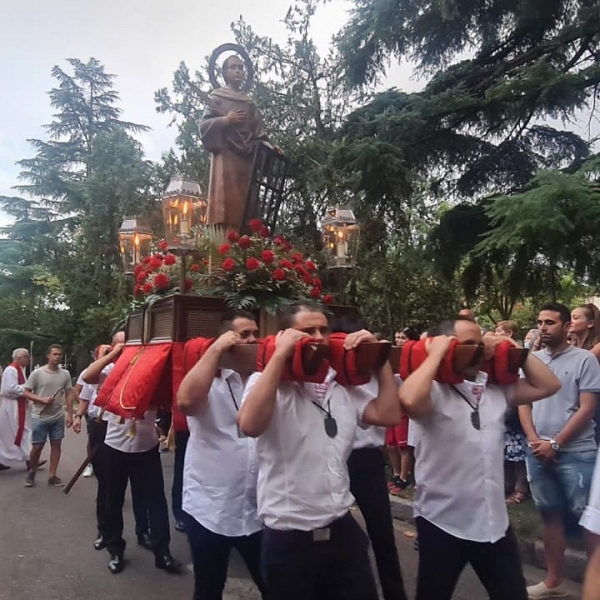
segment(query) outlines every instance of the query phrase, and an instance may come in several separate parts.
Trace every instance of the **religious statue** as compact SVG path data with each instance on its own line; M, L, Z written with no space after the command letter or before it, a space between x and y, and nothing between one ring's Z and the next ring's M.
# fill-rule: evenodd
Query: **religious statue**
M234 44L225 44L214 51L211 60L210 76L212 84L217 88L207 95L197 90L207 105L200 124L201 138L204 146L212 155L211 160L207 222L239 229L244 219L257 216L255 205L248 211L246 205L252 178L254 157L257 144L265 144L271 148L264 130L261 115L253 101L247 94L253 82L253 72L252 65L244 49ZM214 74L214 64L219 52L233 49L238 53L228 57L223 63L221 71L226 86L219 87Z

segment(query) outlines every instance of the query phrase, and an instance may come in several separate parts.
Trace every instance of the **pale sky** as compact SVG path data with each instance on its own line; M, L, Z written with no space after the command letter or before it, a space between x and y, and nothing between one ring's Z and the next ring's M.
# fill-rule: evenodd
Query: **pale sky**
M52 67L57 64L69 71L65 58L77 58L86 62L91 55L104 64L107 72L116 75L115 88L120 94L123 119L148 125L153 129L141 137L147 158L154 160L174 145L175 128L168 126L170 117L155 111L154 91L165 86L170 88L173 74L182 60L193 70L203 66L203 57L220 44L233 41L229 24L242 16L259 35L271 35L275 41L284 42L285 33L282 21L290 4L289 0L229 0L222 2L203 0L104 0L2 0L0 6L0 195L18 195L10 188L18 183L19 168L14 164L17 160L33 156L27 138L47 138L42 126L52 121L52 113L47 92L57 84L50 74ZM325 54L333 36L345 22L349 5L348 0L333 0L320 8L315 18L314 39ZM407 65L397 79L406 79L406 87L400 80L389 84L412 90L418 84L409 81L410 69Z

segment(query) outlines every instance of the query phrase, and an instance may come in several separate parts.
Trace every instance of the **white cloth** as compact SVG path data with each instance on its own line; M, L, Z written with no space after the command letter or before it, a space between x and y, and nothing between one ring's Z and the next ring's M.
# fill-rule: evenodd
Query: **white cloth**
M600 535L600 449L597 455L588 503L588 504L580 520L580 525L589 531L597 535Z
M475 382L465 382L456 386L475 406L480 394L479 409L481 429L476 430L471 421L472 409L451 385L433 382L431 393L433 409L430 414L411 423L415 430L415 450L417 482L413 513L424 518L448 533L458 538L480 542L495 542L504 537L509 524L504 495L503 453L504 449L504 417L508 402L514 393L514 386L486 386L487 374L480 372Z
M144 415L144 419L134 421L129 419L125 419L122 425L120 416L114 414L110 414L107 420L108 422L105 440L105 444L115 449L125 453L139 453L148 451L157 446L159 442L159 438L155 428L156 411L147 410Z
M202 525L216 534L232 537L252 535L263 527L257 513L256 489L258 472L256 461L256 441L252 438L239 436L236 421L244 386L238 373L231 370L222 370L221 375L213 380L208 396L208 405L205 411L187 418L190 435L186 449L183 479L183 494L182 509Z
M365 408L375 396L364 386L344 388L334 381L336 371L330 370L324 384L281 382L278 388L273 416L265 432L257 438L258 478L258 514L269 528L280 530L298 530L309 531L323 527L346 514L354 502L349 486L347 462ZM325 414L311 400L330 411L337 424L338 434L332 438L327 435L324 425ZM245 389L243 402L262 373L255 373L250 378Z
M20 447L14 444L19 425L18 416L18 405L17 398L23 395L24 385L18 385L18 376L16 368L12 366L7 366L2 374L0 389L0 463L16 461L28 461L31 448L31 404L27 403L25 425Z

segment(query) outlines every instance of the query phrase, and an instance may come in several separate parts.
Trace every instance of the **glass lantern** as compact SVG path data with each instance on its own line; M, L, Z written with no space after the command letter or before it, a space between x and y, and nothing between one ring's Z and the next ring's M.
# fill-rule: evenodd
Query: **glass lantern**
M172 177L161 199L163 204L163 214L165 225L165 238L170 250L194 250L198 226L206 222L207 202L202 196L201 186L198 182L185 178L182 174Z
M123 222L118 232L119 240L119 247L125 274L132 274L135 266L151 253L152 232L146 221L138 217L126 217Z
M322 237L324 249L326 253L328 268L332 269L339 268L352 268L355 264L358 248L360 233L360 226L352 210L348 208L336 207L331 207L326 210L326 215L321 224L322 228Z

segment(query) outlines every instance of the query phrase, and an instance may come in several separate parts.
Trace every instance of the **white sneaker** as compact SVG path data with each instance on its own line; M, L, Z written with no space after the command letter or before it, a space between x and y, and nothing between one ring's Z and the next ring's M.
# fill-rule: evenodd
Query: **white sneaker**
M88 464L86 468L84 470L82 475L87 478L88 477L92 477L94 474L93 468L91 464Z
M540 583L527 587L527 592L529 600L539 600L561 598L566 598L568 594L565 588L562 584L554 588L548 588L544 582L540 582Z

